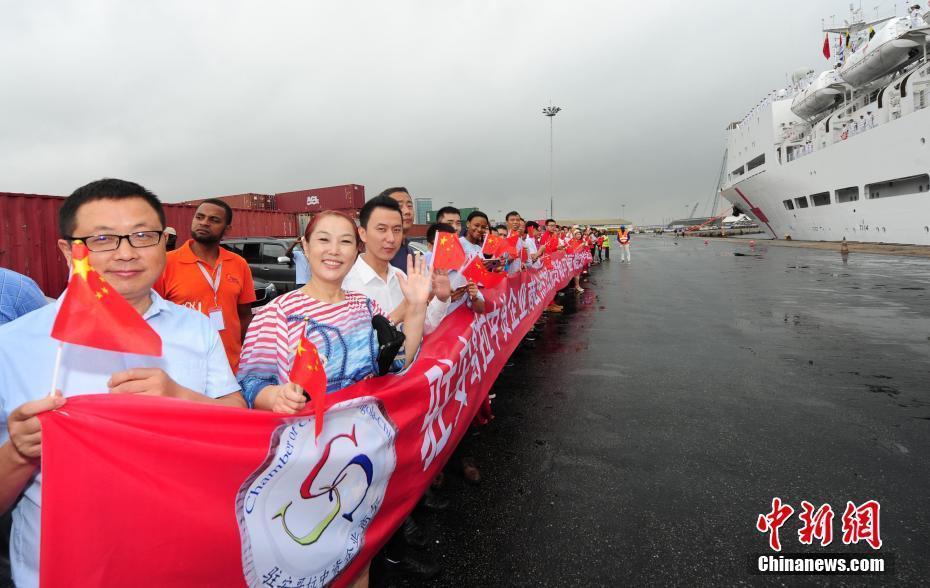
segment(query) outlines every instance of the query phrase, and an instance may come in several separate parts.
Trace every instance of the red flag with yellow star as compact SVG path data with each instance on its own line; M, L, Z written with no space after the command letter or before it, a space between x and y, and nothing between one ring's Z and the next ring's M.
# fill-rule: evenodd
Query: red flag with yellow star
M501 239L496 252L496 256L500 257L506 254L512 259L517 257L518 253L517 251L518 247L518 243L520 238L519 234L515 233L505 238Z
M546 241L545 250L549 253L554 253L558 251L559 243L560 239L557 235L546 233L550 235Z
M502 239L497 235L490 232L486 237L482 250L482 253L488 255L495 256L501 244Z
M549 241L551 234L547 231L543 231L537 240L537 245L538 249L545 249Z
M489 272L480 258L480 256L474 256L461 273L467 279L482 285L487 288L492 288L500 283L504 279L505 274L497 272Z
M455 234L443 231L437 231L434 244L433 253L433 270L459 270L466 260L466 255L459 239Z
M316 346L302 334L295 355L289 376L290 381L299 385L310 398L313 406L315 417L315 434L317 438L322 431L324 414L326 409L326 399L327 377Z
M162 356L162 339L132 306L90 266L87 247L80 240L72 243L72 270L66 293L59 309L50 336L60 341L110 351L156 356Z

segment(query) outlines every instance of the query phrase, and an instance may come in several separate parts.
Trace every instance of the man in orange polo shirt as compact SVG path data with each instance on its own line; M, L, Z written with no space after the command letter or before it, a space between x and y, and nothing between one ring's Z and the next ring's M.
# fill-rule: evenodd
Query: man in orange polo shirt
M200 204L194 215L191 228L193 238L168 254L165 271L153 287L163 298L199 311L208 316L220 335L233 373L237 371L243 337L252 317L250 303L256 300L251 270L243 258L219 245L232 222L233 212L226 202L216 199L209 199Z

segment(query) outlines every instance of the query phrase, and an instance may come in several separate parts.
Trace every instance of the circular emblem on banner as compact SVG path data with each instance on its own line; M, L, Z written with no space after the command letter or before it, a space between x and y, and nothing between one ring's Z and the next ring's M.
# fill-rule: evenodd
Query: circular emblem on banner
M309 416L292 419L276 428L272 435L269 453L265 461L244 483L238 494L237 508L242 548L243 573L249 586L323 586L344 570L363 547L365 531L380 508L388 482L396 466L395 429L376 400L367 397L336 405L327 410L323 432L318 439L314 439L314 418Z

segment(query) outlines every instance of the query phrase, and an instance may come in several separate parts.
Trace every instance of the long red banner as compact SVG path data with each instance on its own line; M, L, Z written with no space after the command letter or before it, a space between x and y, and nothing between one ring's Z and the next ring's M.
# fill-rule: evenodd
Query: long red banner
M504 364L553 296L591 260L587 251L573 255L554 254L551 268L522 272L484 293L489 311L477 316L464 307L451 314L425 342L415 363L403 374L367 380L329 396L337 403L326 412L322 434L315 440L313 414L290 416L150 397L95 395L72 397L62 409L42 415L43 436L40 577L43 588L80 585L309 587L349 583L397 529L460 441Z

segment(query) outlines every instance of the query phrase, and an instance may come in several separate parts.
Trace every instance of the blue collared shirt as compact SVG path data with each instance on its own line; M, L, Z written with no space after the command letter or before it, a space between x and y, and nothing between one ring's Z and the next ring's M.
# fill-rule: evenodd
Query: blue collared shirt
M46 305L46 300L36 283L30 278L7 269L0 267L0 325L4 324L41 307Z
M68 344L64 346L57 388L66 396L108 392L107 382L113 373L132 368L161 368L180 385L215 399L240 390L231 370L219 335L206 316L193 310L166 301L152 291L152 304L143 317L162 338L164 354L160 357L117 353ZM8 441L7 419L10 413L25 402L39 399L48 395L58 342L49 336L61 300L50 304L0 328L0 444ZM38 586L41 497L41 471L27 486L13 513L13 528L10 544L10 557L14 583L21 587ZM101 505L76 505L76 508L97 508Z
M409 248L409 240L405 238L395 255L390 262L391 265L404 272L408 271L407 262L407 255L413 253Z
M298 286L306 284L309 282L310 272L309 262L301 248L297 245L292 251L293 260L295 265L295 281Z

